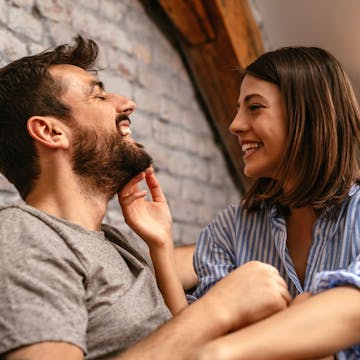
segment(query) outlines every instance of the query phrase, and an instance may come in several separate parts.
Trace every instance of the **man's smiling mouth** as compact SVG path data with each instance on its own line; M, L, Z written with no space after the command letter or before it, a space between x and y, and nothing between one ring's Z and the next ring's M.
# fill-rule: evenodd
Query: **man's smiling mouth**
M116 126L121 136L125 137L126 136L130 136L131 134L130 126L131 122L127 115L119 115L116 119Z

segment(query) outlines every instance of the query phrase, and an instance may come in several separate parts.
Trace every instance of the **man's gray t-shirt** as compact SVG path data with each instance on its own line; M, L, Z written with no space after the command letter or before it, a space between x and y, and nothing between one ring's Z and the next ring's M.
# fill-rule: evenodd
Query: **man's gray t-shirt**
M0 208L0 354L24 345L45 341L63 341L77 345L87 354L85 359L92 359L125 349L149 334L171 317L158 289L153 273L141 256L137 252L116 229L104 225L101 232L90 231L80 226L41 212L23 203Z

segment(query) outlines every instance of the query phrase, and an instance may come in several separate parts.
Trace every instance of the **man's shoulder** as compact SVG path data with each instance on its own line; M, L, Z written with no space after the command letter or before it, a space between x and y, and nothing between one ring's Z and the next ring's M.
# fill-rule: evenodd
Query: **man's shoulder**
M7 204L0 206L0 230L9 227L17 226L18 224L31 219L34 219L34 214L32 214L30 207L24 203L20 202L15 203Z

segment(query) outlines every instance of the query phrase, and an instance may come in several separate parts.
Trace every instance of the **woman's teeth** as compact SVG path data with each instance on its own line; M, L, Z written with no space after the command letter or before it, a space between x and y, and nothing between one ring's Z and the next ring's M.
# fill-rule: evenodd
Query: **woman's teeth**
M245 152L251 150L256 149L262 146L260 145L262 144L256 143L247 143L249 144L244 144L242 147L242 151Z

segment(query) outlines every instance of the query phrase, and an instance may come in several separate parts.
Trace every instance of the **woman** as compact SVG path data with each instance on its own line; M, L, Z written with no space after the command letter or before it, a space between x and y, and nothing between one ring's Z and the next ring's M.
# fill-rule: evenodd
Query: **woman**
M239 205L229 207L216 217L202 232L197 243L194 260L198 281L192 300L201 296L214 284L238 267L243 268L245 263L267 263L278 270L294 300L283 311L276 310L273 315L259 321L243 321L252 324L209 343L194 354L194 359L208 360L247 359L317 359L337 353L338 359L360 359L360 331L360 186L360 175L356 157L356 150L359 144L360 122L359 110L350 83L339 62L325 50L312 47L288 47L264 54L247 67L243 73L237 113L230 127L231 132L237 137L244 154L244 171L246 175L255 178L255 183ZM174 271L172 249L168 241L160 241L169 238L170 225L164 236L157 235L148 240L143 226L138 224L145 214L133 210L143 207L145 193L138 190L136 178L125 189L120 199L127 222L149 243L159 283L169 307L176 313L184 307L184 298ZM146 204L154 209L166 200L162 196ZM158 212L158 228L162 228L164 217ZM245 292L239 302L248 301L249 295ZM265 294L256 293L256 301ZM154 186L159 187L154 177ZM169 225L169 215L165 223Z
M310 47L288 47L266 53L249 65L243 74L238 105L238 111L230 127L231 132L237 136L244 155L244 174L257 179L239 206L231 206L219 215L208 227L203 230L197 243L194 262L199 281L193 296L197 298L204 294L211 286L235 268L251 260L256 260L274 265L286 281L292 297L305 292L315 294L333 288L360 287L360 205L359 170L356 158L356 150L359 144L360 119L358 107L350 83L339 62L331 55L322 49ZM305 341L304 350L296 353L299 358L308 358L306 348L319 348L312 356L318 356L358 342L360 337L351 335L340 339L336 330L330 335L327 327L336 325L319 319L320 324L315 332L308 332L308 337L318 335L323 341L306 343L306 334L299 332ZM250 359L258 357L241 357L238 347L249 338L241 330L242 335L233 334L209 347L214 355L217 349L228 347L228 354L218 359ZM360 359L360 346L354 346L339 354L340 359ZM274 355L274 359L290 359L291 351L284 354L280 352ZM319 306L330 307L331 299L325 299ZM295 335L289 319L288 330ZM310 305L308 315L315 316ZM272 358L269 352L267 357L259 355L261 359ZM352 323L345 331L354 330ZM268 339L275 348L276 343ZM338 321L344 320L339 314ZM256 330L261 333L261 326ZM338 298L342 299L341 291Z

